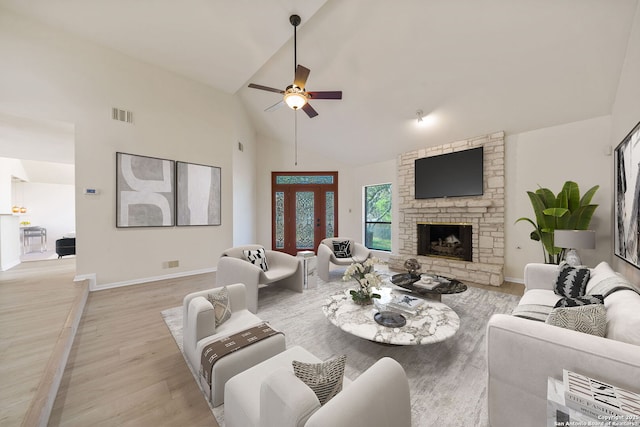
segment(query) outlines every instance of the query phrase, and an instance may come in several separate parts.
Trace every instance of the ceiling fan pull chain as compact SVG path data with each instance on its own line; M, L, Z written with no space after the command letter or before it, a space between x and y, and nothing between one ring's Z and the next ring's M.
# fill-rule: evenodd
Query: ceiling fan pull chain
M294 142L295 160L294 164L296 167L298 163L297 142L297 118L298 110L294 110Z

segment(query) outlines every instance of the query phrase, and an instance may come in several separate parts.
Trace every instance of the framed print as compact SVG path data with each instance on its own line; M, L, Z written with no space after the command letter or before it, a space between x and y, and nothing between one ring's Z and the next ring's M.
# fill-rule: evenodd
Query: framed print
M188 163L178 161L176 167L177 195L177 226L221 225L221 169L218 167Z
M116 157L116 227L169 227L175 225L175 167L175 161L117 152Z
M614 254L623 259L636 267L640 269L640 143L640 121L622 141L615 150L615 187L614 210L615 214L614 233Z

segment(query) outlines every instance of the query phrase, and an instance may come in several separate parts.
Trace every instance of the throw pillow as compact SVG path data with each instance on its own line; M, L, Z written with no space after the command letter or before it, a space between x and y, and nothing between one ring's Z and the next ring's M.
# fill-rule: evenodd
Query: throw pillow
M547 319L546 323L552 325L593 335L604 337L606 332L607 323L606 310L603 304L592 304L583 306L556 308L552 311Z
M243 252L246 259L253 264L259 266L262 270L266 272L268 270L268 266L266 257L266 253L264 248L260 248L253 250L244 250Z
M554 288L554 292L560 296L573 298L585 295L586 285L589 279L590 273L589 268L579 268L573 267L563 262L559 267L559 271Z
M221 290L208 294L207 297L208 301L212 304L214 310L215 322L215 327L219 326L228 320L231 316L231 309L227 287L225 285Z
M294 360L292 363L295 375L309 387L314 391L321 405L323 405L342 390L344 372L346 360L346 355L342 355L321 363L306 363Z
M349 239L344 241L333 241L333 250L336 258L349 258L352 256L351 252L350 243Z
M572 298L564 297L557 302L554 308L563 307L572 307L588 305L593 304L604 304L604 295L585 295L580 297Z

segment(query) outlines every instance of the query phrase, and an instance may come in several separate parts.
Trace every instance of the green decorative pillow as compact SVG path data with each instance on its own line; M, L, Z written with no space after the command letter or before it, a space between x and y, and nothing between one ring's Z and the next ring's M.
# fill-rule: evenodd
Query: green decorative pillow
M553 309L546 321L547 324L581 332L602 337L605 336L607 324L606 310L603 304L591 304L587 305L572 307L563 307Z
M313 390L319 400L321 405L323 405L342 390L344 372L346 360L346 354L320 363L307 363L296 361L292 361L294 372L297 377Z
M212 304L214 310L215 322L215 326L217 327L221 325L228 320L231 316L231 308L229 300L228 290L225 285L221 290L208 294L207 297L208 301Z

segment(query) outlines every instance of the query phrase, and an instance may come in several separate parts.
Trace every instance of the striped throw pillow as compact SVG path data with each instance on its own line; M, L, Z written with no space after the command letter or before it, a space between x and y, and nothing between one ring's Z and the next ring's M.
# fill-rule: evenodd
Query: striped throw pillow
M554 288L554 292L558 295L565 297L574 298L585 295L586 286L590 276L590 272L588 268L581 268L573 267L565 263L561 263Z

